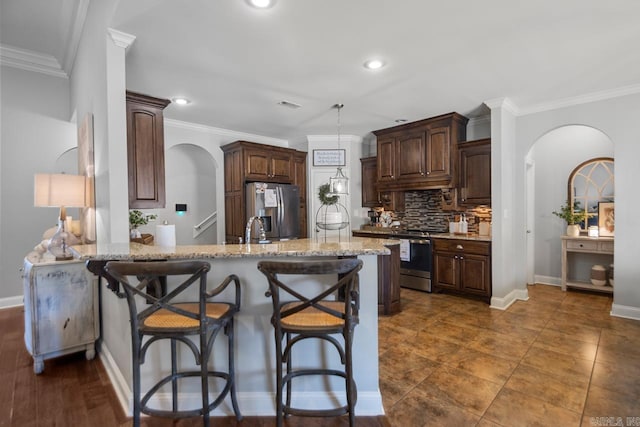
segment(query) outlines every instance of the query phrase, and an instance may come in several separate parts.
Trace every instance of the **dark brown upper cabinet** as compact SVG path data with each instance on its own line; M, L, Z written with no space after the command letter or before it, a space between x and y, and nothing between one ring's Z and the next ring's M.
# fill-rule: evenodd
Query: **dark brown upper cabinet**
M457 182L457 142L466 140L466 125L469 119L456 113L451 113L372 132L377 136L377 175L379 191L396 189L405 190L443 188L449 188L455 186Z
M126 95L127 129L127 146L129 197L129 209L161 208L165 207L165 179L163 110L170 104L170 100L157 98L133 92L127 90Z
M459 143L458 146L459 163L458 194L458 205L468 206L487 205L491 205L491 138Z

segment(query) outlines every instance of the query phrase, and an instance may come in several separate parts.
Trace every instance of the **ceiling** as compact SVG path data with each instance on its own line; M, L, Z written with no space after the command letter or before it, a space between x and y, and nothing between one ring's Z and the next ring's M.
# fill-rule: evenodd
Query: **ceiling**
M269 10L252 9L244 0L138 0L119 1L110 27L137 37L127 53L127 89L165 98L184 96L193 102L186 106L170 105L165 112L166 118L293 141L303 141L307 135L336 134L338 113L330 107L339 102L345 105L341 113L341 133L364 136L373 130L396 125L395 119L416 120L455 111L472 118L487 115L489 110L482 102L507 96L520 112L538 111L572 103L640 91L640 1L562 0L517 1L505 0L455 2L418 0L280 0ZM13 57L32 53L38 58L57 61L61 75L71 73L77 42L90 0L1 0L0 35L3 62L10 63ZM376 71L364 69L363 63L371 57L381 57L388 65ZM282 99L302 106L298 110L277 105Z

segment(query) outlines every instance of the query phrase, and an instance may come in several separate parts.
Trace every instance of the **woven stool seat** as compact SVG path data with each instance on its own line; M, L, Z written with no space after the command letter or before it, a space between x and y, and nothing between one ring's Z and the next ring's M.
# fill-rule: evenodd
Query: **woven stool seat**
M157 329L167 328L170 329L174 328L187 329L200 327L200 321L174 312L167 309L160 309L145 319L143 324L144 328ZM205 307L206 311L206 317L212 319L219 319L229 312L233 306L225 303L206 303ZM176 303L171 306L193 313L197 315L199 312L199 303Z

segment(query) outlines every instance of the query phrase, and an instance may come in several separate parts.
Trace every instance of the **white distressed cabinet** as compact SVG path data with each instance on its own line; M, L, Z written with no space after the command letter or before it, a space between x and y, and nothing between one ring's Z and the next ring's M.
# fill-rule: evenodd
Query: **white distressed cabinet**
M79 260L63 261L56 261L51 257L42 257L39 253L32 252L25 258L23 282L24 288L25 342L27 349L34 359L34 372L38 374L43 372L45 359L76 352L84 351L88 360L95 358L95 343L99 335L98 285L96 277L87 270L84 262Z

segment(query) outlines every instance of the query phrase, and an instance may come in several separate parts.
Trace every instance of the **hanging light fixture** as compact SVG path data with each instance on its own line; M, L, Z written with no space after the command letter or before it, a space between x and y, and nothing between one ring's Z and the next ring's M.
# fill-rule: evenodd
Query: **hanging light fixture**
M348 195L348 179L343 173L341 167L337 167L337 171L335 176L330 178L330 193L337 195ZM340 114L341 110L344 106L344 104L338 103L333 106L338 112L338 150L340 150L340 139L341 135L340 133L341 129Z

